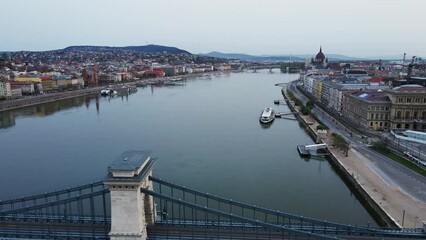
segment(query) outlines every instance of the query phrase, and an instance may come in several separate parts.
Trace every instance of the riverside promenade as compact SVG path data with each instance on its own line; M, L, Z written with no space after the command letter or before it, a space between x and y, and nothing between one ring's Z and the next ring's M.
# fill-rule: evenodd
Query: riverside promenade
M320 139L320 141L327 143L329 147L330 158L331 164L339 170L339 173L347 184L352 188L356 190L357 194L361 195L369 211L374 211L374 215L378 216L383 224L390 226L394 226L410 228L419 228L424 227L422 221L426 221L426 203L416 198L409 194L382 173L379 168L375 167L372 163L374 160L361 154L352 147L350 147L347 157L342 150L332 147L332 133L329 129L327 134ZM298 106L287 96L287 92L283 89L282 92L290 108L296 113L297 118L305 127L313 139L319 139L316 130L317 126L321 124L309 115L302 115Z

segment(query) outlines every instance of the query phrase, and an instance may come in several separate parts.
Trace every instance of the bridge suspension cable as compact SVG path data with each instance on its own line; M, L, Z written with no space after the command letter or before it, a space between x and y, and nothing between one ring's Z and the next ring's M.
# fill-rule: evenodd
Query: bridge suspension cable
M46 193L15 199L0 202L0 236L19 238L42 238L91 239L95 238L100 239L107 239L110 228L111 220L109 211L109 190L105 188L103 182L96 182L90 184L74 187L53 192Z
M290 228L285 226L281 226L237 215L232 213L228 213L210 208L206 206L202 206L178 199L161 194L155 192L147 189L142 188L140 191L147 194L179 205L179 211L181 206L182 206L201 211L206 213L204 222L204 226L211 225L209 226L225 228L227 226L232 228L232 221L236 220L242 222L234 224L238 227L245 226L244 222L245 223L251 224L247 226L255 229L260 227L266 229L266 230L279 231L296 235L305 235L313 238L314 239L337 239L333 237L307 232L301 230ZM217 216L221 216L230 220L230 224L228 225L221 224L219 220L214 223L211 218L206 215L208 214L212 214ZM177 220L178 224L183 224L182 221ZM194 215L194 213L191 214Z
M214 214L224 213L229 218L231 214L235 219L238 216L243 218L237 218L246 222L247 218L250 219L249 223L253 224L252 221L264 223L268 226L270 224L288 229L300 231L306 233L334 235L346 235L369 236L375 237L379 236L390 237L396 237L401 236L418 238L426 236L426 234L420 229L383 228L366 226L356 226L331 222L312 218L305 217L265 208L253 205L246 204L210 194L191 189L180 185L174 184L158 178L150 177L150 180L158 184L155 189L160 193L155 193L154 197L160 198L164 200L159 202L160 208L164 215L163 207L167 200L189 207L186 203L193 204L198 206L205 206L205 211L207 209L212 210ZM170 212L174 213L172 208Z

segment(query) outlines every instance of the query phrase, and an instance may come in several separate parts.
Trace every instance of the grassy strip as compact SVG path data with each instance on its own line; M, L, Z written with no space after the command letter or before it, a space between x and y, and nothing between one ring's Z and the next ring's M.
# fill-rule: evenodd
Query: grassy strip
M426 170L423 169L414 163L392 152L388 149L384 147L380 146L370 146L369 148L381 154L386 156L391 159L416 172L424 176L426 176Z

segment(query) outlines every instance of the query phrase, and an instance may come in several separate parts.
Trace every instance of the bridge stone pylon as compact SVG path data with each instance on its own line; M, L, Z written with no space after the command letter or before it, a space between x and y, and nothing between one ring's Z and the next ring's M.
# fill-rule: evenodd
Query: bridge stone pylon
M108 177L103 181L110 191L111 201L111 230L109 234L111 240L141 240L147 238L146 226L155 223L155 207L153 197L143 193L139 190L142 188L153 190L152 182L148 179L152 174L152 169L155 159L151 158L151 151L139 151L131 150L124 153L111 164L108 168Z

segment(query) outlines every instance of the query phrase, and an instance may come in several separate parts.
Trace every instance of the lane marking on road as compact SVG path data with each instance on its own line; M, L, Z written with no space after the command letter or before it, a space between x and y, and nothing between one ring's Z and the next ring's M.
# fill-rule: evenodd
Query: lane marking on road
M421 204L426 204L426 202L425 202L420 199L419 199L407 192L403 189L400 187L398 186L395 188L403 194L410 198L414 201Z
M390 187L400 186L397 184L388 176L375 165L373 164L369 161L364 161L364 162L369 169L374 173L384 182ZM361 159L369 160L364 157L365 153L364 155L357 150L355 149L354 153Z

